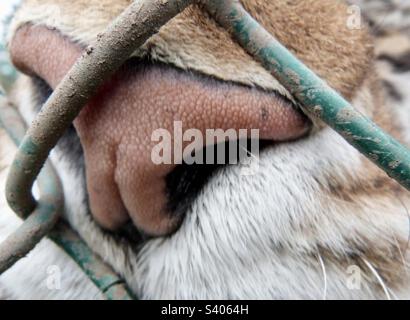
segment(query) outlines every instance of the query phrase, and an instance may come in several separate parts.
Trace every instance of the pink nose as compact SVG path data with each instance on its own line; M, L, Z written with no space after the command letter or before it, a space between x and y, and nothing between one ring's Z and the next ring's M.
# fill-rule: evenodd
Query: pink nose
M274 94L210 79L164 66L136 66L131 63L122 68L113 78L109 80L76 119L75 125L85 152L87 183L92 214L103 227L115 230L131 218L135 225L152 235L163 235L177 228L180 219L167 210L166 176L182 161L174 146L185 147L191 142L181 140L173 135L176 123L181 125L182 132L190 128L206 137L206 129L218 129L235 131L257 129L261 139L280 141L295 139L305 134L308 129L307 120L290 103ZM81 48L55 32L42 27L24 27L18 31L11 44L11 50L14 61L23 71L43 77L54 89L81 53ZM163 141L162 155L169 148L172 157L171 163L160 163L153 158L160 142L152 138L161 133L170 132L170 141ZM198 143L194 149L203 147Z

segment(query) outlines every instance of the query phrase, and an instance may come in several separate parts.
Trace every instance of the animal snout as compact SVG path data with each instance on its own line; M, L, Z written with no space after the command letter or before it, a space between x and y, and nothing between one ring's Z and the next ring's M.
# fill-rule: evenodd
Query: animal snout
M182 215L170 209L166 181L170 173L190 155L210 145L230 140L251 138L251 132L257 132L260 139L278 142L291 140L304 136L309 129L308 120L285 98L276 93L220 81L203 75L177 69L169 65L130 59L115 75L106 82L84 108L74 123L84 151L86 167L87 187L92 215L101 226L110 230L116 230L131 220L139 229L151 235L160 236L168 234L176 229L182 220ZM13 61L23 72L43 79L54 90L84 49L55 31L39 26L24 26L17 31L10 45ZM210 130L218 130L223 133L221 138L206 139Z

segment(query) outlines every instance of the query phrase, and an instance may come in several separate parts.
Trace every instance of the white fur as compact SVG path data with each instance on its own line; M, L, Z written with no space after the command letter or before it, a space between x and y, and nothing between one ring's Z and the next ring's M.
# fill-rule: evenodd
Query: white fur
M94 299L101 298L101 294L86 276L80 271L78 266L59 248L49 240L44 238L28 256L22 259L0 277L0 299ZM0 219L0 243L22 223L8 207L5 199L4 192L0 192L0 206L1 210ZM1 165L8 167L11 163L13 155L16 149L8 138L3 130L0 130L1 150ZM61 270L61 287L47 287L48 280L52 271L56 267ZM6 177L8 170L3 169L0 173L0 189L4 190Z
M329 180L329 174L339 181L352 179L362 162L359 154L332 130L326 129L321 132L297 142L275 146L261 154L260 171L256 176L241 176L241 167L233 166L224 169L205 187L192 207L179 231L170 238L150 240L137 256L127 244L120 244L101 232L82 205L85 196L78 191L84 177L73 175L73 166L55 151L52 158L64 182L68 220L92 248L124 276L131 287L143 298L246 298L253 299L272 298L321 299L323 295L324 278L323 267L318 259L324 247L338 256L342 263L322 260L326 270L327 298L348 299L386 298L378 281L369 270L363 270L363 282L360 290L351 290L347 287L349 264L343 265L344 254L354 252L367 243L377 243L380 250L388 250L397 238L406 238L409 231L408 217L400 202L392 206L391 199L374 201L368 198L360 202L344 202L339 199L328 199L322 190ZM22 280L21 272L1 279L10 287ZM403 287L388 290L397 290L393 295L402 298L408 297L409 287L407 281ZM44 266L45 257L33 252L30 265ZM23 280L25 291L38 286L35 281L44 280L44 276L28 282ZM81 298L73 282L72 297ZM82 293L89 293L88 298L94 298L96 293L87 288ZM65 281L73 281L69 276L74 276L73 267ZM53 246L47 243L48 259ZM27 121L34 116L26 113ZM50 297L41 294L36 297Z
M355 201L347 201L331 196L329 184L335 181L345 184L361 174L364 159L337 134L328 128L299 141L281 144L270 148L261 154L259 174L244 177L239 166L225 167L206 185L190 209L180 229L170 237L151 240L137 253L125 242L120 243L102 232L88 214L84 205L85 195L80 192L84 177L76 173L75 166L57 152L53 152L52 159L63 181L66 200L66 218L92 248L119 272L141 298L222 298L261 299L265 298L322 299L326 288L326 297L330 299L386 299L386 292L393 298L410 299L410 283L407 273L397 274L403 278L395 287L389 287L379 275L377 269L362 253L361 249L368 246L387 254L399 246L398 239L407 239L409 232L409 218L406 209L410 204L410 199L360 197ZM23 298L95 298L99 294L77 267L46 239L26 258L0 278L0 296ZM54 264L62 267L64 291L52 292L44 286L45 276L44 267ZM349 289L349 267L353 263L351 257L353 253L369 262L361 269L362 277L361 289L356 290ZM12 213L0 217L0 240L18 224ZM20 99L20 106L27 121L31 121L35 115L30 112L30 94L28 89ZM372 99L366 90L361 90L354 103L360 109ZM407 248L402 248L397 264L408 268ZM408 119L409 113L403 112L403 119Z
M322 297L323 278L321 266L317 260L318 247L326 247L341 253L354 249L352 241L360 245L362 235L366 235L370 241L384 241L387 248L396 234L404 235L408 233L407 215L403 212L387 219L383 205L367 203L368 216L357 216L351 203L342 204L323 199L316 179L320 180L327 164L332 167L327 170L338 170L343 176L343 166L350 168L357 166L358 157L355 151L329 129L319 135L292 145L282 145L263 154L261 161L261 175L244 182L234 167L225 170L206 187L178 233L167 241L155 240L148 244L140 257L137 271L142 282L138 290L148 297L175 298L309 298L318 299ZM328 298L370 298L381 297L369 283L364 283L361 291L353 291L346 288L348 272L324 261L327 267ZM337 153L340 160L340 171L327 162ZM318 161L317 154L323 155L322 161Z

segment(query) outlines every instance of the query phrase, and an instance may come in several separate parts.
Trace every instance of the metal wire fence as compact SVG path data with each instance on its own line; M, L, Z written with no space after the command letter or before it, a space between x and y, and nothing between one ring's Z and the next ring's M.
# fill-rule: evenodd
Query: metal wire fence
M369 119L359 112L347 101L331 88L296 58L246 12L238 0L139 0L132 3L84 53L55 90L40 112L35 121L25 134L18 117L9 105L5 97L0 100L2 124L7 128L19 147L8 177L6 195L11 208L21 217L26 219L22 227L0 246L0 274L29 251L47 234L71 255L108 298L132 299L122 281L71 231L57 221L61 210L62 195L58 178L50 163L44 165L52 149L89 99L97 90L104 80L115 72L137 48L144 44L165 23L194 2L198 3L213 16L219 24L231 32L233 38L280 81L282 85L292 94L302 109L309 117L319 119L334 129L359 151L407 189L410 190L410 151L384 132ZM43 187L40 200L36 201L31 192L33 185L37 178ZM104 270L102 278L100 270Z

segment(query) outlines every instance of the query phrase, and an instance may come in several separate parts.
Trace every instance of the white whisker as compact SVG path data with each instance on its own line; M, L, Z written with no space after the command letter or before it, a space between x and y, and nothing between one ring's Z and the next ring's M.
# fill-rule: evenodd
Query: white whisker
M362 259L367 266L374 275L380 284L388 300L392 300L390 295L389 290L382 279L377 271L366 259L362 258Z
M399 300L399 299L395 293L390 289L388 289L390 293L394 299L395 300Z
M322 269L324 281L323 299L324 300L328 299L327 298L327 274L325 266L322 258L320 254L320 252L318 252L318 259Z
M250 151L244 147L243 146L239 146L243 149L243 151L247 152L247 154L249 154L252 158L257 159L259 158Z

